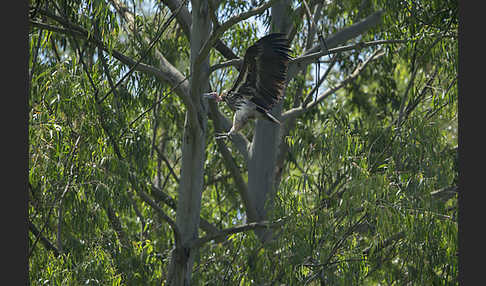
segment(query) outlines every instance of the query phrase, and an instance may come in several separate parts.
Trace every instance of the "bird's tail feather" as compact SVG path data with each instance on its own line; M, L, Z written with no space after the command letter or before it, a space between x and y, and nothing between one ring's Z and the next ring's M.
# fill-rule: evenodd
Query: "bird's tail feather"
M274 116L267 112L264 112L263 114L264 118L277 124L280 124L280 121L274 117Z
M273 122L277 124L280 124L280 121L277 119L267 111L261 107L257 105L256 108L256 110L260 113L263 118L269 121Z

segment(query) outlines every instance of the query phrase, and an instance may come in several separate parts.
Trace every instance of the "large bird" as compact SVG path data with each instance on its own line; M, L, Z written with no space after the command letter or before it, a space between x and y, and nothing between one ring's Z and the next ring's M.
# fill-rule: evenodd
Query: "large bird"
M204 97L213 99L219 102L224 100L234 112L233 123L229 132L219 134L215 139L227 138L237 132L251 119L258 118L262 118L278 124L281 122L269 113L272 108L283 96L283 94L290 56L290 51L289 42L285 34L279 33L273 33L263 37L248 48L244 56L243 63L238 77L229 91L223 91L220 95L216 92L211 92L203 94Z

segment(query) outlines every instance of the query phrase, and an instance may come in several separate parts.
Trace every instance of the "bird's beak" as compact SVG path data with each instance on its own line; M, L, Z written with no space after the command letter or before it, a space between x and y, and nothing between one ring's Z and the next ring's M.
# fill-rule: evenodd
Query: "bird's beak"
M209 98L207 99L211 98L214 98L214 93L212 92L208 92L210 93L204 93L201 95L205 98Z
M220 99L218 94L215 92L207 92L209 93L204 93L201 95L205 98L218 100Z

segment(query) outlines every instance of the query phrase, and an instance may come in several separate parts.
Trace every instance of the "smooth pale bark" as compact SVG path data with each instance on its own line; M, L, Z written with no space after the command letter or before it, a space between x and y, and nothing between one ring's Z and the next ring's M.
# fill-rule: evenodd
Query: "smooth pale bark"
M381 23L383 19L382 17L384 12L381 10L372 14L366 18L354 24L344 28L329 37L325 38L325 42L328 49L334 48L362 34ZM299 72L304 70L308 64L315 62L319 58L323 56L318 52L323 52L320 45L317 45L312 48L306 51L304 55L302 55L295 60L291 62L289 66L288 77L291 78L295 77ZM309 56L313 54L315 56Z
M271 206L275 192L274 185L277 148L276 148L279 135L279 126L272 122L262 120L258 120L255 125L255 129L250 151L251 155L248 164L248 185L250 206L247 210L248 222L259 222L267 219L267 208ZM271 236L270 229L256 229L255 232L262 242L268 241ZM281 110L281 106L277 106L274 110L273 115L278 114ZM251 216L256 212L256 217Z
M275 185L276 157L280 142L279 138L280 126L272 122L264 120L257 120L250 150L250 156L248 164L248 190L252 209L247 210L248 220L251 222L259 222L267 219L267 215L273 204L275 193ZM285 32L289 31L292 24L289 14L291 8L291 4L289 0L281 0L272 6L272 32ZM272 234L271 229L256 229L255 232L262 242L270 241ZM282 107L282 101L273 108L272 113L276 118L280 118ZM250 216L252 210L256 212L256 217Z
M198 238L198 233L203 185L207 122L207 108L202 100L201 95L205 90L208 80L209 61L207 57L196 65L195 63L202 45L208 39L210 31L210 22L207 1L200 1L192 0L192 20L190 41L191 45L191 62L190 99L194 107L194 113L187 109L184 128L180 182L178 193L178 201L176 219L176 223L180 231L182 245L178 246L173 250L170 263L168 285L190 285L190 282L196 249L190 249L190 242Z
M280 161L285 160L285 154L280 153L285 151L282 134L287 134L289 130L280 130L283 126L278 126L272 123L261 120L257 120L248 160L248 190L250 201L250 205L247 209L247 213L248 221L255 222L263 221L268 219L268 214L271 210L273 206L277 183L282 165ZM383 12L379 10L363 20L340 31L330 36L326 41L328 48L332 48L353 38L365 32L374 26L380 23ZM291 4L289 0L282 0L272 6L272 32L280 32L287 33L292 29L292 24L290 14ZM289 66L288 79L292 79L297 73L318 57L309 57L309 59L295 60L291 62ZM255 232L262 242L268 241L272 236L271 230L256 229ZM282 104L280 103L271 111L277 118L281 118L282 112ZM307 51L305 55L319 52L321 47L319 45Z
M200 95L207 90L209 67L208 57L201 56L200 51L206 52L204 46L208 43L211 22L209 9L207 1L199 1L193 0L191 13L192 23L190 31L191 53L190 104L193 108L187 110L184 131L182 152L183 156L182 161L176 223L181 232L182 242L173 252L169 270L168 285L189 285L193 266L195 253L198 247L190 248L191 242L197 241L200 216L206 141L207 109ZM258 119L255 124L255 129L246 160L248 168L248 181L247 196L245 200L246 215L249 222L260 222L268 220L273 204L276 191L276 176L277 160L284 160L279 149L282 145L282 127L271 122ZM289 15L291 4L291 0L280 0L272 6L272 32L288 32L291 28L292 23ZM352 38L370 28L370 22L377 23L376 14L362 22L337 33L328 44L332 46ZM271 229L256 228L255 232L262 242L266 242L272 239L272 233ZM301 67L308 64L304 59L301 65L291 65L289 79ZM282 112L282 102L271 111L276 118L281 118ZM243 187L245 182L240 182Z

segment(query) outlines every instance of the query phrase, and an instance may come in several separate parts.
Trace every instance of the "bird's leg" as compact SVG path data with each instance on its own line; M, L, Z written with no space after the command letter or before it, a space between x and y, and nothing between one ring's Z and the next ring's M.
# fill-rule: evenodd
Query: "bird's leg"
M214 134L216 135L215 139L219 140L220 139L229 139L231 135L229 132L227 133L218 133Z
M225 133L216 133L216 135L215 139L231 139L231 136L235 133L241 128L241 124L236 120L234 118L233 123L233 124L229 132Z
M235 132L234 126L233 125L229 132L217 133L216 134L215 140L216 139L230 139L230 138Z

